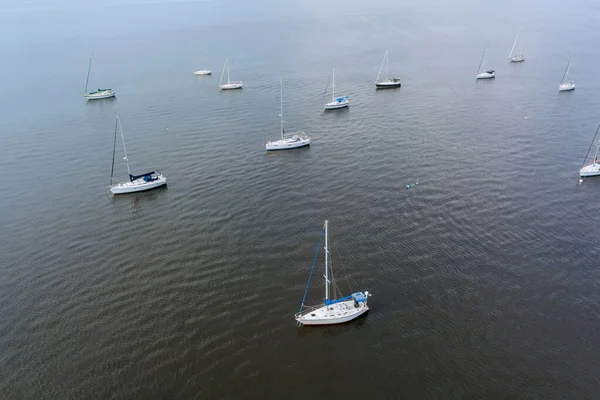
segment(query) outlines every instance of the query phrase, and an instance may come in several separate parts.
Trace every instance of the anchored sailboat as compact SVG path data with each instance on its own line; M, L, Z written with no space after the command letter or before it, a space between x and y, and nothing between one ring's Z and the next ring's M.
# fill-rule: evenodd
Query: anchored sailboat
M333 274L329 265L328 223L326 219L320 238L309 278L300 309L295 315L296 321L303 325L324 325L344 323L354 319L366 313L369 309L367 302L369 296L371 296L368 291L351 293L351 295L336 299L331 299L329 273L332 273L331 279L333 282L333 298L339 292L333 279ZM317 258L319 249L324 234L325 238L325 245L324 249L325 255L325 303L313 307L309 307L305 308L304 303Z
M376 79L375 84L377 89L396 88L401 86L400 78L389 78L389 72L388 63L389 61L388 50L386 49L379 72ZM383 79L380 80L381 73L384 66L385 63L385 71Z
M111 171L110 188L110 192L114 194L123 194L149 190L165 185L167 182L165 177L157 170L152 171L137 175L132 175L131 173L125 145L124 137L119 118L117 114L115 126L115 133L113 147L113 158ZM129 179L129 181L118 183L113 186L114 166L116 147L116 142L117 130L120 131L124 153L124 159L126 163Z
M115 92L111 88L104 89L98 88L94 91L88 92L88 87L90 75L93 69L94 80L96 81L96 74L95 70L94 57L92 53L90 58L87 77L86 79L86 83L83 96L88 100L103 99L113 97L115 96Z
M573 50L572 52L568 62L567 67L563 75L563 77L559 86L559 91L571 91L575 89L575 82L570 80L567 80L569 74L572 56L573 56Z
M477 72L476 79L490 79L495 78L495 71L493 70L489 70L482 72L480 72L484 63L487 50L487 42L479 65Z
M511 63L522 62L526 59L525 58L523 54L521 49L518 54L513 54L519 36L518 33L509 54L509 59Z
M600 129L600 124L597 129L591 144L585 157L581 167L579 171L580 178L596 176L600 176L600 159L598 159L598 152L600 147L600 143L596 141L596 138ZM585 165L589 155L591 148L595 143L596 149L594 158L591 164Z
M281 129L281 139L274 141L268 141L265 146L267 151L291 149L310 145L310 138L305 133L301 131L295 132L290 133L286 135L284 130L283 109L283 82L281 77L280 86L280 115Z
M332 97L331 102L323 104L325 110L337 109L347 107L349 106L349 97L347 96L337 97L336 99L335 92L335 72L332 68ZM325 95L327 91L328 87L327 87L324 94Z
M242 81L231 81L230 79L229 64L228 58L226 58L219 84L219 89L224 90L240 89L244 86ZM227 72L227 82L223 83L223 78L225 73L225 69Z

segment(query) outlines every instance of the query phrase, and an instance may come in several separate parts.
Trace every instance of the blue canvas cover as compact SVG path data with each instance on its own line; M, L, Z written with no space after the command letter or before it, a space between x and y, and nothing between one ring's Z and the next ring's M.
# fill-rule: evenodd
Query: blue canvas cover
M145 180L143 181L149 182L153 180L152 175L156 173L155 171L151 171L143 174L137 175L129 175L130 179L130 181L133 181L137 179L142 178Z

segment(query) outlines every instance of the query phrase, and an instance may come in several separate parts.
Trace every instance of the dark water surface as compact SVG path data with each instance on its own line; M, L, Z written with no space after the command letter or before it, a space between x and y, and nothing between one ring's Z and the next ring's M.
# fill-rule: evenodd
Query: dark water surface
M597 399L600 378L598 236L600 179L577 184L577 172L600 118L597 38L600 11L592 2L509 1L499 4L465 1L201 1L134 0L97 2L10 0L0 15L1 75L0 164L4 180L0 194L0 399L120 399L371 398L386 399L489 398ZM298 328L294 323L324 218L330 220L335 268L346 292L344 270L354 289L372 291L370 315L352 323L324 328ZM168 178L168 188L130 196L108 198L115 112L120 114L134 174L158 167ZM277 131L278 79L284 77L285 119L289 130L303 129L314 141L310 148L266 155L264 145L272 118ZM91 51L95 53L100 86L113 87L117 99L87 103L81 98ZM351 97L351 109L324 114L319 104L332 67L336 68L337 93ZM390 50L391 70L403 78L402 89L375 92L373 83L386 47ZM246 82L243 91L218 92L217 84L225 56L230 56L232 78ZM487 66L498 71L495 81L475 82L474 77L485 43L489 40ZM574 93L557 93L571 48L575 51L571 75L578 85ZM527 61L510 66L507 55L518 32ZM319 271L307 302L317 304L324 295ZM194 77L193 69L212 68L212 77ZM117 162L118 178L125 178L125 165ZM403 186L418 181L420 185L408 191Z

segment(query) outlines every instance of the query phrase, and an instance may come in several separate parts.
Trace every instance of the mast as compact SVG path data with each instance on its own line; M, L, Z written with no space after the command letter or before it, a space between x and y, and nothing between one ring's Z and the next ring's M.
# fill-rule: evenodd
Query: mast
M325 248L324 246L325 254L325 294L326 304L329 299L329 289L328 268L328 220L325 220Z
M228 60L226 56L226 58L225 63L223 68L222 73L220 80L220 84L222 84L223 77L225 72L225 69L227 65Z
M487 50L487 41L486 43L486 47L485 45L484 51L482 55L482 56L477 72L477 74L479 74L481 69L481 65L483 64L485 56L485 54Z
M336 101L335 100L335 77L334 68L332 68L332 102Z
M89 63L88 72L86 80L85 90L84 91L84 95L87 95L87 91L89 80L91 70L93 61L93 54L92 52Z
M568 62L567 67L563 75L563 77L561 83L564 83L565 81L565 79L569 71L571 61L574 50L573 50L570 57Z
M112 181L114 173L114 165L116 146L117 129L118 121L118 115L115 122L114 142L113 143L113 153L112 162L111 173L110 186L112 186Z
M117 116L117 121L119 128L123 146L124 154L125 155L124 160L126 161L128 173L131 176L130 168L127 155L126 150L125 144L124 137L118 115Z
M283 98L282 79L281 77L280 84L280 110L281 130L281 140L285 139L284 138L284 129L283 110Z
M227 83L230 83L230 79L229 66L228 57L226 61L227 65Z
M518 33L514 42L510 52L509 54L509 58L512 58L512 55L518 39L519 34L518 36Z
M385 62L386 64L386 70L387 70L387 63L386 63L387 59L388 50L386 48L386 51L384 55L384 57L381 64L380 69L377 76L376 81L375 83L379 82L379 78ZM386 73L387 76L387 71Z
M386 48L385 61L385 80L388 80L389 74L388 66L389 58L388 51Z
M584 166L587 160L591 148L596 140L596 138L600 129L600 124L599 124L589 148L588 147L588 152L587 152L582 164L581 169ZM596 151L593 163L596 163L597 153L598 155L598 149L600 145L599 143L596 143Z

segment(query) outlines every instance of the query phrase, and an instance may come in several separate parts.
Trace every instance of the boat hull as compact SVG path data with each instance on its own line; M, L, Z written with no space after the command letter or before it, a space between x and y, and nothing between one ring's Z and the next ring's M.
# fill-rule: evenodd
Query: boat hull
M194 71L194 75L199 76L211 75L213 73L209 70L197 70L199 71Z
M566 82L564 83L559 85L559 91L573 91L575 88L575 82Z
M289 140L285 140L287 139L271 142L269 142L265 145L266 151L270 151L285 150L303 147L310 145L310 138L306 138L304 139L300 139L295 141Z
M167 181L165 177L161 174L156 181L146 182L141 178L133 181L127 182L123 182L113 186L110 189L111 193L115 195L132 193L150 190L166 185Z
M495 78L495 73L491 73L485 72L483 73L477 74L476 79L491 79Z
M355 319L368 312L369 308L366 302L360 303L358 307L354 307L354 301L349 300L320 308L295 317L300 324L309 326L320 325L330 325L348 322Z
M324 104L323 106L325 110L330 110L343 108L349 106L349 100L345 100L343 101L336 101Z
M581 168L579 172L580 177L587 177L600 176L600 164L596 163L592 163L594 164L587 165Z
M110 90L110 91L97 92L85 94L84 97L88 100L94 100L110 98L115 97L116 93L114 91Z
M379 89L386 89L397 88L401 87L401 82L375 82L376 88Z
M525 61L525 60L524 56L520 55L519 55L512 57L510 60L511 63L517 63Z
M232 82L225 84L219 85L219 88L222 90L230 90L241 89L243 86L243 82L239 81L240 82Z

